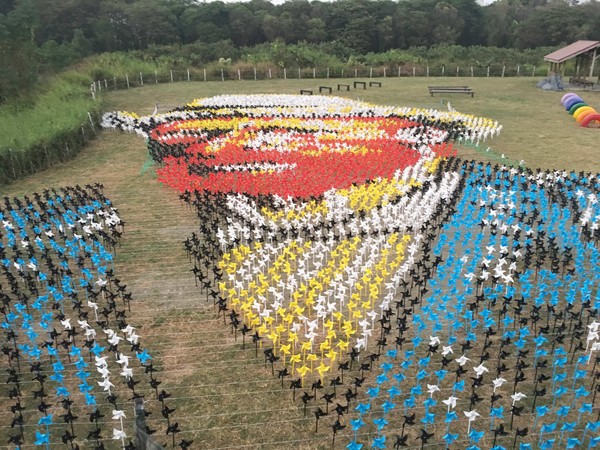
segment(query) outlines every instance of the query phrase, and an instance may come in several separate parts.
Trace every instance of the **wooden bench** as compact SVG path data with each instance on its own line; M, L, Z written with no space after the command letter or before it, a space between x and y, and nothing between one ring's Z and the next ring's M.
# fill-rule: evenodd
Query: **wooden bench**
M577 77L570 77L569 79L569 83L578 86L586 88L588 87L592 87L592 90L595 83L592 81L585 78Z
M373 86L381 87L382 85L382 83L377 81L370 81L369 84L370 87L375 87Z
M356 90L357 86L362 85L363 89L366 89L367 85L367 83L363 81L354 81L353 85Z
M472 98L475 93L469 86L428 86L429 92L432 97L436 93L458 93L469 94Z
M323 93L321 92L326 91L331 94L332 92L332 87L326 86L319 86L319 93Z
M348 84L337 84L337 89L338 91L341 90L342 87L345 88L346 91L349 91L350 89L350 85Z
M301 95L311 95L313 94L313 90L303 89L301 89L300 92Z

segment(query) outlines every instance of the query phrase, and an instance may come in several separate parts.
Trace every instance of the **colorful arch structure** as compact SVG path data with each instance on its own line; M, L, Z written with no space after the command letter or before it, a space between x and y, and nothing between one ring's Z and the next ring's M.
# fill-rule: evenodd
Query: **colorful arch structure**
M566 93L561 99L561 104L570 115L583 127L588 127L591 125L596 125L600 127L600 113L594 108L590 106L579 96L573 93Z

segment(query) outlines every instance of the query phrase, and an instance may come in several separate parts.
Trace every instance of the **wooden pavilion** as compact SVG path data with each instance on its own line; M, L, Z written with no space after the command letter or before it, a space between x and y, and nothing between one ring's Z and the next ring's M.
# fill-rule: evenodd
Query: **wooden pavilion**
M575 58L576 68L576 77L571 77L570 82L583 85L592 85L595 83L591 80L587 80L588 77L593 79L596 60L600 57L600 41L580 40L545 56L544 60L550 62L550 71L564 76L566 62L571 59ZM598 81L600 84L600 75Z

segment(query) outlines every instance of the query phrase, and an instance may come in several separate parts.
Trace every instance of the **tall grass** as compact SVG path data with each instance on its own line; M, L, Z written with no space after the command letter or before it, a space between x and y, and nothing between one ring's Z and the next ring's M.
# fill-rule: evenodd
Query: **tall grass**
M30 100L27 104L9 105L0 108L0 184L4 184L28 174L44 169L55 163L66 160L79 151L94 134L89 118L88 113L97 121L101 107L100 102L93 101L89 92L89 79L85 76L70 71L50 81L47 90L34 100Z

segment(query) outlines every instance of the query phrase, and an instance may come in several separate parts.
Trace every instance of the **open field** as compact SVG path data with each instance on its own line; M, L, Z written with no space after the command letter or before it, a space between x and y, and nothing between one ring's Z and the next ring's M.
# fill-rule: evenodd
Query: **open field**
M306 415L292 400L288 381L283 386L273 377L260 352L256 358L252 344L242 350L240 335L236 341L213 307L195 285L190 263L181 242L198 227L194 211L179 201L177 193L157 183L152 169L142 171L147 158L144 141L135 135L105 131L73 160L0 189L1 196L23 196L47 187L97 182L104 184L104 193L115 204L126 223L124 236L116 255L115 271L133 293L131 318L161 371L158 375L164 389L172 393L182 438L194 439L193 449L232 448L331 448L330 429L314 430L315 421L312 412ZM560 105L561 93L540 91L530 78L484 79L480 78L405 78L382 80L384 87L354 90L339 94L373 103L445 109L442 97L429 97L427 85L468 84L476 91L475 98L458 94L447 98L457 111L495 119L504 126L501 136L482 145L512 160L524 160L526 166L600 172L600 129L581 129ZM335 86L338 80L277 80L270 82L218 82L165 84L109 93L104 99L107 109L149 114L158 102L160 113L196 98L223 94L248 93L298 93L299 89L318 89L319 85ZM600 109L600 92L580 92L581 97ZM486 156L472 148L460 148L459 156L486 160ZM350 434L348 429L338 435L339 449ZM168 442L163 433L157 441Z

